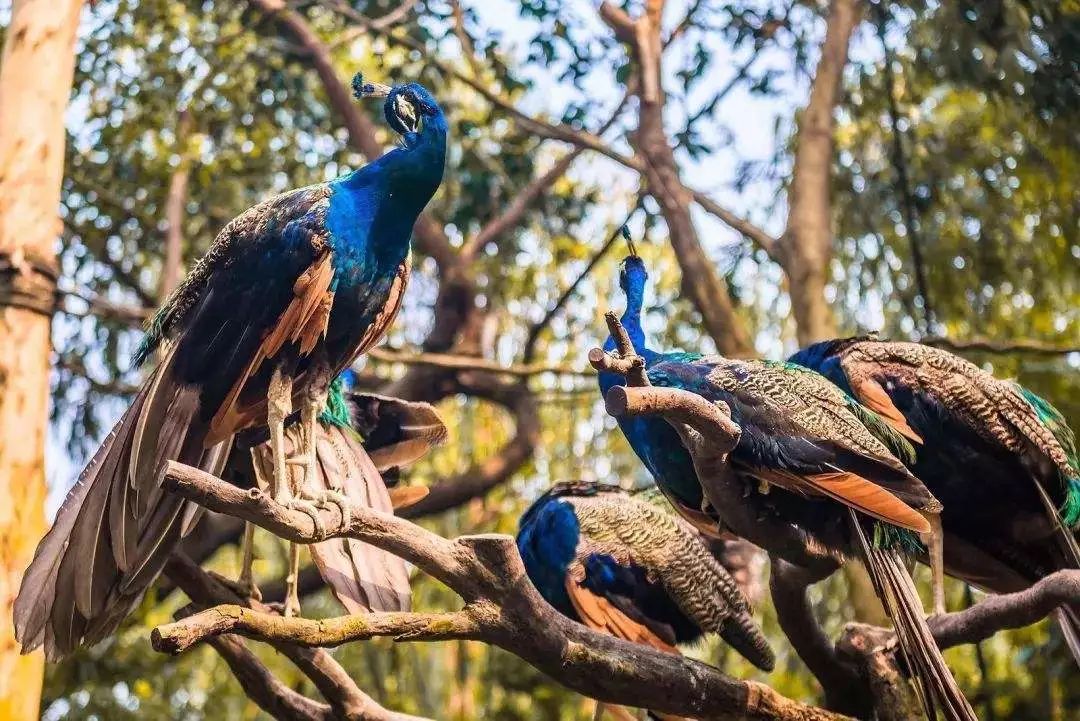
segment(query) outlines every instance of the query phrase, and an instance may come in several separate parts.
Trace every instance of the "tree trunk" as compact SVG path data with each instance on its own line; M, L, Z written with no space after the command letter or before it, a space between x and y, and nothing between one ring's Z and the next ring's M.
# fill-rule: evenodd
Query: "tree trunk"
M681 289L701 316L705 329L714 340L720 353L729 357L750 357L754 355L753 341L733 302L726 282L717 272L704 250L690 212L693 195L682 182L670 139L662 125L665 96L662 85L661 63L662 59L661 18L665 3L661 0L649 0L642 15L635 20L607 1L600 6L600 16L613 30L617 38L631 46L635 62L635 72L640 80L638 96L640 102L637 129L630 139L636 155L642 162L642 172L648 191L659 204L682 275Z
M48 418L50 319L53 308L56 272L55 245L60 232L58 211L64 158L64 113L73 80L75 38L82 3L77 0L15 0L0 65L0 360L0 602L0 718L11 721L39 718L43 658L40 653L20 658L11 626L13 600L23 573L44 530L45 475L44 470L45 434Z
M828 281L832 247L830 184L834 145L834 112L844 68L847 62L849 41L860 17L859 0L833 0L830 6L826 33L808 104L799 122L793 173L789 195L789 215L779 251L788 281L791 304L797 327L797 336L800 346L836 335L835 321L825 295L825 287Z

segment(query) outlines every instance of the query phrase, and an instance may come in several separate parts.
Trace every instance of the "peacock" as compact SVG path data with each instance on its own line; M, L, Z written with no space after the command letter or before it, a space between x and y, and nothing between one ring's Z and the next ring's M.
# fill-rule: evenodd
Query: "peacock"
M316 428L333 377L381 339L397 314L409 275L410 238L414 221L442 183L447 145L447 122L436 100L416 82L392 87L365 82L358 74L352 83L356 97L381 97L385 121L400 137L400 146L365 166L333 180L284 193L256 205L225 225L207 252L152 319L133 360L137 366L155 356L159 359L127 409L72 488L25 574L15 606L16 634L25 652L42 645L53 660L110 635L162 569L168 556L199 519L202 507L166 492L158 483L164 464L172 459L219 475L229 456L234 434L251 426L269 425L272 450L271 492L278 501L311 510L311 506L289 482L288 465L302 466L305 480L317 476ZM285 422L295 404L300 406L301 455L287 456ZM286 605L286 615L299 609Z
M613 485L577 481L557 483L530 506L520 518L517 545L530 580L548 602L564 615L597 630L670 653L678 653L676 645L694 643L711 633L716 634L758 668L771 671L776 661L766 639L753 619L749 605L733 579L708 551L696 532L677 517L654 504L632 496Z
M648 350L640 324L641 300L647 275L634 253L624 261L620 282L628 301L622 320L636 353L643 357L651 384L691 391L715 403L724 402L742 433L729 458L730 469L743 486L743 502L763 519L790 530L809 554L830 556L837 562L861 556L893 621L911 669L918 679L929 714L940 704L949 718L970 719L974 715L930 637L914 585L902 562L901 553L921 549L921 539L932 540L942 505L902 461L914 459L911 443L876 414L817 373L792 363L761 360L736 360L685 353L659 353ZM677 510L700 530L715 537L724 524L725 509L709 503L702 482L678 433L663 419L647 417L622 421L623 432ZM799 565L805 558L787 556L789 549L762 536L752 539ZM599 379L603 390L624 381L616 375ZM609 338L605 349L614 349L614 339Z
M1077 533L1080 528L1080 466L1075 437L1063 416L1050 403L1017 383L1000 379L948 351L916 343L888 341L866 336L818 342L794 354L789 360L818 371L870 408L917 446L917 454L910 467L943 504L944 558L945 571L978 587L1000 593L1019 591L1058 569L1080 568ZM1080 617L1072 608L1058 614L1073 653L1080 659Z
M656 481L658 487L679 512L700 531L708 535L716 536L716 518L702 510L705 504L701 486L689 454L682 445L677 432L663 419L652 417L624 417L617 420L619 427L633 450ZM644 261L636 252L631 242L630 253L620 263L619 285L624 295L626 305L621 321L630 338L636 353L644 359L647 368L666 360L696 360L700 355L682 352L657 352L648 347L641 320L648 274ZM597 375L601 393L604 397L611 388L624 383L622 376L609 372L601 372ZM609 335L603 346L605 351L612 352L616 350L616 340ZM625 226L622 231L629 244L631 239Z
M354 506L370 507L383 512L394 512L414 504L427 494L427 487L398 485L398 472L444 441L448 431L432 405L349 390L353 372L345 371L331 385L327 405L318 418L316 449L317 473L313 480L302 479L300 467L290 467L293 484L305 483L305 490L338 494ZM406 563L398 557L354 539L333 538L309 546L311 557L325 582L349 614L370 611L408 611L412 602ZM266 487L272 474L272 450L266 440L266 429L252 428L238 434L231 458L222 477L243 488ZM241 578L234 585L243 596L261 597L252 579L252 525L245 526ZM286 427L287 452L299 450L302 438L296 423ZM295 597L285 601L299 606L299 598ZM299 571L296 567L288 569L291 575ZM295 584L286 591L295 593Z

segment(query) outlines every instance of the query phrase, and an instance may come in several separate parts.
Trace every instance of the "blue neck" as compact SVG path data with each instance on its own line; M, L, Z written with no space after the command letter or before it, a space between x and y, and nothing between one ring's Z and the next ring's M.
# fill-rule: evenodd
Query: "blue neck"
M336 191L331 200L327 221L334 242L339 273L355 268L376 276L390 275L407 256L414 222L441 184L446 156L446 123L440 113L428 120L420 132L404 134L403 145L385 154L373 162L330 182Z

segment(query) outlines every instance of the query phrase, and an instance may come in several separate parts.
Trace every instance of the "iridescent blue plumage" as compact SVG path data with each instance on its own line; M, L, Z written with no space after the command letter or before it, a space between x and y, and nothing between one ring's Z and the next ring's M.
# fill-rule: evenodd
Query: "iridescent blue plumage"
M703 496L690 456L683 446L676 431L664 420L650 417L618 418L619 426L633 450L649 471L658 485L680 505L693 509L701 509ZM700 356L678 352L662 353L649 349L641 319L648 276L644 261L633 253L624 259L620 267L619 283L627 304L620 321L628 334L636 353L645 360L646 369L666 360L693 360ZM599 384L602 396L615 386L624 384L624 379L617 374L602 371L599 375ZM615 339L609 335L603 349L610 352L616 349Z
M753 663L764 669L772 669L773 655L753 620L747 602L728 573L713 558L696 534L669 512L620 491L617 487L584 482L558 483L531 506L521 518L517 542L529 578L544 597L561 613L592 628L672 653L676 644L695 642L706 633L716 633Z
M331 377L379 340L397 313L408 275L409 242L414 221L441 183L446 150L447 123L437 103L423 87L413 84L394 87L360 84L386 100L383 111L391 127L402 136L402 146L336 180L288 192L255 205L225 226L207 252L154 317L135 356L136 364L161 355L132 403L70 492L25 576L15 611L18 636L26 651L43 644L53 658L110 635L161 569L170 553L201 517L201 507L161 490L159 473L167 461L178 461L216 474L224 467L234 433L269 422L272 440L280 450L284 443L284 420L297 400L305 429L304 468L315 475L315 420ZM284 451L275 454L274 480L279 490L286 487Z

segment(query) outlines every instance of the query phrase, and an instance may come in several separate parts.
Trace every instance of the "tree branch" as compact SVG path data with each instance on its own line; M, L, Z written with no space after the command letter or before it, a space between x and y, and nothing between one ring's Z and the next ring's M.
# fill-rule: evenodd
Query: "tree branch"
M333 718L354 721L431 721L387 710L360 689L353 680L325 649L305 648L286 642L272 642L272 646L286 657L311 680L330 706ZM239 599L236 593L202 570L183 554L175 554L166 562L165 575L179 587L199 606L209 606L217 603L236 604L245 603L260 612L268 612L270 608L256 601Z
M831 0L825 35L808 102L799 121L794 162L788 200L789 210L785 231L778 251L789 282L789 293L800 346L835 335L835 322L825 295L832 249L830 179L834 150L834 112L840 92L843 70L847 63L849 42L861 14L859 0Z
M230 635L222 635L208 640L210 644L224 660L241 686L245 695L271 716L279 721L331 721L333 715L329 705L312 700L289 688L273 675L244 644L242 640Z
M1009 594L989 595L979 602L962 611L931 616L927 620L934 637L940 647L944 649L959 645L977 643L1004 629L1020 628L1037 622L1069 603L1080 605L1080 570L1067 569L1056 572L1043 578L1027 589Z
M1003 341L982 338L960 339L953 339L941 336L924 336L918 342L928 345L955 351L971 351L1008 354L1012 353L1053 356L1066 355L1080 352L1080 345L1058 345L1036 340L1022 339Z
M165 470L164 488L211 508L255 523L284 538L304 543L346 534L400 556L448 585L466 601L465 609L447 614L375 614L364 618L366 623L378 623L379 632L397 636L420 632L421 636L473 637L509 650L570 688L604 702L651 708L661 712L712 720L769 719L784 721L835 721L845 717L788 699L763 684L735 680L705 664L598 633L557 614L540 596L527 579L512 537L493 535L468 536L449 541L404 520L362 507L351 507L349 523L343 523L339 509L331 506L320 512L322 531L306 513L281 506L262 493L248 493L194 468L171 462ZM305 643L341 641L341 628L355 621L317 622L304 619L271 619L233 607L156 629L161 648L173 648L166 639L179 639L205 628L233 628L257 637L264 629L277 639L296 636ZM360 628L359 637L371 631L371 625Z

